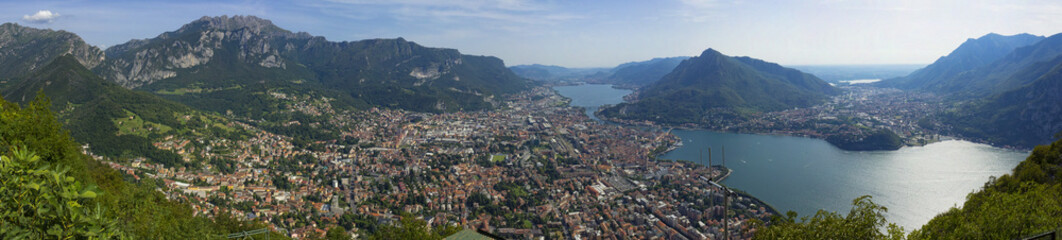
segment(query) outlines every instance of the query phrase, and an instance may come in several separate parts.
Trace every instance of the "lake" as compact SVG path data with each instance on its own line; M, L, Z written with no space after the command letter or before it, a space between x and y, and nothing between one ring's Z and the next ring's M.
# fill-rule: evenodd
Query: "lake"
M585 108L588 116L594 120L601 121L600 119L592 114L602 105L609 104L614 104L623 102L623 96L633 92L630 90L612 88L612 85L594 84L585 84L574 86L559 86L553 88L561 95L572 99L571 105Z
M936 215L962 203L968 193L980 188L991 177L1007 173L1027 156L1027 152L1015 151L959 140L944 141L920 147L905 147L896 151L851 152L839 149L822 140L800 137L723 133L701 130L673 130L674 134L682 138L683 146L662 156L665 159L678 159L698 162L699 151L712 147L714 164L721 162L721 148L726 147L726 166L735 172L722 183L743 190L772 205L782 212L791 210L808 217L821 209L847 214L853 199L862 195L873 195L873 201L888 208L887 220L904 227L908 231L918 228ZM599 105L619 103L631 91L614 89L606 84L554 87L561 94L572 99L572 105L596 109Z

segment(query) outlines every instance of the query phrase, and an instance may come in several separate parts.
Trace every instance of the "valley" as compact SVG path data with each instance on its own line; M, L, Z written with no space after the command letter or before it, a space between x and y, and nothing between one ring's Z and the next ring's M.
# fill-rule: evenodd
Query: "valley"
M848 53L794 44L808 39L746 36L736 45L647 33L595 43L566 45L512 61L507 56L536 47L521 41L546 38L575 42L595 34L573 36L503 24L488 31L433 32L431 27L404 25L382 31L362 22L387 25L390 15L405 15L399 22L413 25L416 9L404 8L338 24L309 23L348 8L337 8L300 20L245 15L192 17L188 23L153 26L146 38L94 45L66 29L68 20L95 15L62 15L44 10L0 26L0 173L0 238L208 239L240 237L294 239L435 239L473 237L518 239L858 239L1020 238L1060 226L1060 196L1062 106L1062 35L988 34L967 40L931 64L801 65L779 64ZM436 18L480 18L463 10L501 11L494 20L541 11L519 4L508 6L429 5ZM906 48L876 48L858 59L886 63ZM584 16L543 16L553 29L579 24L555 24ZM345 30L338 41L279 25L335 34L333 28ZM528 33L488 43L499 31ZM581 67L529 63L529 59L555 61ZM589 55L585 48L607 47L614 49ZM531 18L518 24L544 24ZM584 67L622 62L614 67ZM346 23L368 28L351 30Z
M396 217L396 213L421 213L435 221L458 222L493 228L509 237L579 235L591 232L609 230L608 236L627 238L672 232L686 236L717 236L722 223L710 221L708 225L696 226L687 222L719 217L703 216L702 212L721 214L722 206L712 207L698 196L715 190L715 201L721 201L723 196L698 177L721 177L723 172L687 162L659 162L646 160L679 140L666 132L639 130L590 120L579 108L567 106L568 101L545 88L538 88L506 100L506 110L433 114L396 110L374 109L364 112L336 113L330 122L353 130L341 134L343 139L358 140L316 142L308 149L295 148L286 136L262 132L240 141L211 141L168 137L155 145L163 149L176 151L187 159L208 159L202 169L168 167L140 159L109 163L113 167L141 179L162 179L159 183L171 198L189 202L204 215L224 208L254 214L254 218L301 235L315 231L312 225L339 224L366 230L380 227L365 219ZM746 198L735 202L734 229L748 229L748 219L766 220L769 215L767 204ZM673 220L663 227L643 223ZM658 172L650 177L641 177L637 172ZM679 195L667 192L682 189ZM581 212L575 216L564 212Z

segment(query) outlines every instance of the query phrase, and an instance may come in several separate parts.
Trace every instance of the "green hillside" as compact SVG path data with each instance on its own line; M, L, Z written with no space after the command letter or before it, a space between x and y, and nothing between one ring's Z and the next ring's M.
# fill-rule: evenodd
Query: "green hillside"
M825 101L829 95L835 94L840 91L812 75L771 63L746 57L729 57L709 48L699 56L684 61L671 72L658 81L638 91L637 100L604 109L602 115L624 119L645 120L676 124L687 123L700 123L706 116L722 114L737 118L750 112L774 111L796 107L806 107Z
M26 103L24 108L0 99L0 174L0 238L10 239L223 239L225 234L262 228L264 223L241 221L226 213L219 213L213 219L195 215L193 209L187 205L169 200L155 188L166 188L162 183L149 178L137 181L79 152L79 144L75 143L52 114L47 99L42 97ZM284 239L282 235L271 233L273 239Z
M1062 133L1062 85L1062 62L1032 83L1023 87L967 104L955 111L944 114L943 118L953 125L955 132L965 137L987 140L992 143L1031 148L1039 144L1050 142L1055 139L1058 133Z
M70 56L63 56L37 71L19 83L4 90L3 95L6 99L24 104L28 103L40 93L52 97L52 109L58 112L58 118L77 141L89 145L91 151L102 156L126 158L143 157L169 166L188 165L180 156L173 152L159 149L151 144L154 140L169 136L200 135L209 135L239 138L246 133L237 130L201 124L211 122L221 123L227 121L222 118L200 113L180 104L168 101L148 93L125 89L118 85L100 78L82 66Z

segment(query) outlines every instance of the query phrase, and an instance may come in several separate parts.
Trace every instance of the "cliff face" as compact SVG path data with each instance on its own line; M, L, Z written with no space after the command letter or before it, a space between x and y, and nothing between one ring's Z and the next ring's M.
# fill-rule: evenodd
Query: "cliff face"
M277 42L308 39L312 37L305 33L292 33L274 26L270 21L250 16L236 16L234 17L205 17L188 24L176 31L164 33L153 39L135 40L109 48L107 52L111 59L95 70L104 77L128 88L134 88L153 83L159 80L178 76L178 70L191 68L209 63L220 49L233 50L239 61L268 68L286 68L288 63L279 55L281 51L295 50L291 42L278 46Z
M100 64L105 58L104 52L97 48L86 44L80 37L75 34L63 31L55 31L48 29L39 29L27 27L12 23L0 24L0 79L16 78L39 69L61 56L68 54L72 56L82 65L89 67L94 67Z
M268 20L251 16L217 17L204 17L152 39L136 40L107 49L108 60L93 69L96 73L127 88L158 92L168 92L180 89L197 89L192 94L168 97L198 108L208 108L219 100L232 103L246 103L258 93L276 89L285 89L305 93L314 92L358 106L380 106L430 112L486 109L495 106L494 96L526 89L528 82L509 71L499 58L463 55L455 49L430 48L402 39L376 39L348 42L331 42L323 38L281 29Z

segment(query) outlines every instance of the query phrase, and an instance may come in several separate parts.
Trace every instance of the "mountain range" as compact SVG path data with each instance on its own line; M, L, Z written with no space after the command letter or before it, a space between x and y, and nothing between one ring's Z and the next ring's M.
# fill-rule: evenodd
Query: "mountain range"
M594 79L589 82L605 83L627 88L636 88L646 86L655 82L674 70L683 61L691 57L669 57L667 58L656 58L645 61L624 63L612 69L608 75L599 79Z
M988 71L995 62L1006 57L1011 58L1016 56L1009 56L1014 50L1040 42L1045 37L1026 34L1021 34L1010 36L1005 36L997 34L989 34L976 39L969 39L946 56L941 57L932 64L903 77L888 79L879 83L880 86L912 90L921 90L945 93L952 93L973 90L974 86L967 85L974 80L959 78L961 76L972 77L982 79L987 76L981 75Z
M25 104L41 93L52 99L52 107L76 140L89 145L94 153L111 157L145 157L167 165L188 164L178 155L151 145L166 136L232 138L238 139L259 128L292 137L292 142L303 147L314 140L335 139L342 129L325 127L327 118L295 109L302 103L291 98L320 102L339 111L377 107L433 112L490 109L505 95L527 89L531 83L507 70L501 60L493 57L464 55L453 49L429 48L401 39L375 39L351 42L333 42L304 33L293 33L273 25L270 21L251 16L202 18L152 39L134 40L102 50L88 45L77 35L62 31L42 30L11 24L0 25L0 63L9 63L0 67L0 93L5 99ZM254 126L233 124L234 119ZM305 124L287 124L294 121Z
M602 74L612 70L607 68L569 68L553 65L529 64L531 65L518 65L509 67L516 75L533 80L544 82L582 82L586 81L588 77Z
M123 98L153 98L145 101L167 106L166 113L195 111L257 121L260 127L277 132L306 132L309 137L300 143L331 135L320 129L295 129L267 124L308 118L298 113L277 114L276 110L291 106L275 94L296 94L325 101L337 109L396 108L425 112L436 112L489 109L499 104L497 97L527 89L532 83L524 79L576 81L611 84L638 90L630 102L603 109L602 114L623 119L687 123L699 122L709 115L740 117L748 113L780 110L817 104L839 91L812 75L749 57L729 57L711 49L694 58L674 57L627 63L612 68L577 69L540 65L525 65L506 68L500 58L465 55L453 49L429 48L401 38L334 42L302 32L292 32L274 25L271 21L251 16L203 17L154 38L129 41L103 50L90 46L73 33L30 28L11 23L0 25L0 81L5 98L21 102L29 101L40 90L71 106L83 107L100 96L113 95ZM1007 145L1029 146L1049 141L1055 132L1062 130L1050 115L1055 98L1051 93L1058 65L1062 63L1062 35L1046 37L1023 34L1008 36L990 34L966 41L948 55L904 77L884 80L876 85L937 93L966 104L942 116L952 124L957 134ZM69 83L49 80L66 76L78 80ZM134 91L117 93L115 86ZM75 89L83 92L61 97ZM97 80L114 83L107 86ZM123 105L114 109L129 109Z
M97 48L86 44L78 35L64 31L55 31L48 29L39 29L31 28L12 23L0 24L0 80L12 80L34 71L50 63L57 58L63 55L70 54L84 66L93 67L101 63L105 58L104 52Z
M682 61L675 69L657 81L637 91L634 101L606 108L602 112L604 116L626 119L656 121L666 123L700 123L708 114L721 113L731 114L737 117L750 112L773 111L796 107L805 107L824 102L828 96L840 93L838 90L815 76L776 64L748 57L733 57L727 56L713 49L707 49L699 56Z
M656 81L673 70L681 62L690 57L670 57L666 58L656 58L648 60L624 63L612 68L567 68L559 66L532 64L534 65L517 65L510 68L513 72L522 77L544 82L560 82L573 83L582 82L600 84L610 84L622 88L637 88L645 86Z
M93 70L102 76L128 88L157 92L180 92L165 97L198 108L207 108L219 112L231 111L252 117L258 116L254 105L247 105L249 99L268 101L260 94L268 90L289 89L299 92L311 92L322 97L334 98L341 107L377 106L431 112L490 109L496 104L496 97L528 88L528 82L509 71L500 59L493 57L464 55L453 49L428 48L402 39L376 39L348 42L334 42L305 33L294 33L275 26L270 21L251 16L205 17L185 25L176 31L164 33L155 38L132 41L106 49L107 59ZM227 106L232 109L218 109L217 106Z
M940 114L941 119L952 128L952 134L996 144L1027 148L1053 141L1056 133L1062 132L1062 112L1058 105L1062 101L1059 72L1062 61L1062 34L1045 37L1022 34L1008 36L989 34L979 38L968 40L948 55L941 58L934 63L905 77L884 80L877 85L940 94L957 103L957 107L950 111Z

